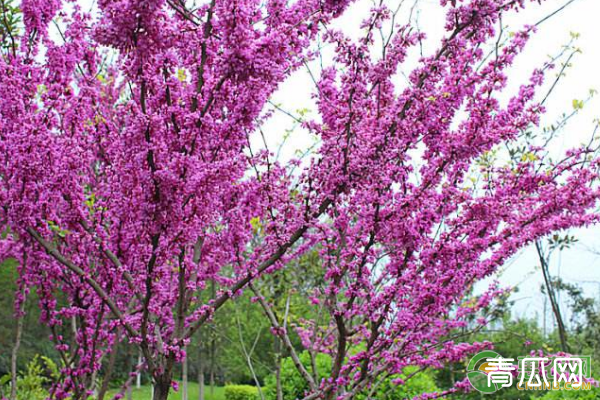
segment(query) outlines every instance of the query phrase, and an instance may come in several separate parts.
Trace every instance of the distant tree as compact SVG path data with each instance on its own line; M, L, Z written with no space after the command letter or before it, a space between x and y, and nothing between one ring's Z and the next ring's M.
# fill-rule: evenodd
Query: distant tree
M590 351L600 361L600 305L597 299L592 297L588 297L580 286L576 284L566 282L559 278L554 278L552 284L557 290L563 292L567 297L567 303L571 312L571 320L570 329L572 333L572 345L574 354L586 354Z
M11 360L14 348L17 328L19 320L16 315L14 294L18 294L17 285L18 274L17 269L17 263L13 260L8 260L0 263L0 309L0 346L0 377L11 372ZM57 360L57 355L52 343L48 338L49 332L47 327L39 324L40 312L37 306L37 297L35 293L30 293L23 305L23 314L20 320L23 323L21 345L18 349L17 370L25 370L30 361L37 355L45 356Z
M493 324L493 327L484 328L473 334L465 337L466 342L477 342L488 341L493 344L493 349L503 357L516 359L528 355L535 350L541 350L547 353L555 352L560 342L550 337L545 337L536 320L530 319L511 319L510 310L507 310L499 321ZM466 376L468 359L460 362L454 363L439 371L436 377L440 386L445 387L452 386L454 381ZM503 400L518 400L524 398L523 391L519 391L515 385L490 394L484 394L485 398ZM480 399L482 394L474 390L470 393L461 393L448 396L452 399ZM528 393L527 396L534 396L538 393Z

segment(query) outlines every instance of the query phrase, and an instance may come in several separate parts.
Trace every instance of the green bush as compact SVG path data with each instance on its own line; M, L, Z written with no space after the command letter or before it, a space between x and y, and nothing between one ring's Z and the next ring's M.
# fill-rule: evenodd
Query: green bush
M52 379L58 377L58 366L50 359L43 356L36 355L27 365L26 370L19 373L17 380L17 400L43 400L48 397L48 393L45 387L51 383ZM6 396L10 391L10 375L5 375L0 380L0 391Z
M554 390L550 391L546 394L540 398L538 396L537 400L596 400L600 399L600 388L599 388L593 386L591 390Z
M404 374L392 376L386 379L378 385L373 393L368 390L357 395L356 400L363 400L370 399L385 400L411 399L423 393L432 393L439 390L431 374L427 372L420 372L414 373L417 369L414 367L407 367ZM399 378L407 381L403 384L397 384L393 381Z
M283 399L288 400L302 399L305 392L310 388L297 370L291 358L284 358L281 364L281 380ZM319 382L330 374L332 361L330 356L325 354L317 354L316 359L316 366L318 373ZM267 400L276 400L277 396L276 387L276 379L275 375L269 375L266 379L265 396ZM312 373L310 354L304 350L299 356L302 363L309 372Z
M226 385L224 389L224 396L225 400L258 400L258 391L256 387L247 385Z
M430 373L423 372L410 375L417 369L409 367L405 371L405 375L398 375L388 378L379 385L373 393L368 390L363 393L357 394L356 399L361 400L367 399L368 394L371 394L370 398L380 400L396 400L408 398L409 399L423 393L429 393L439 391L434 380ZM282 361L281 374L281 380L283 399L288 400L302 399L309 388L307 384L295 367L291 358L287 358ZM316 366L318 374L318 382L328 377L331 372L331 368L332 360L330 356L325 354L317 354L316 361ZM267 400L276 400L276 379L274 375L269 375L266 380L265 396ZM307 370L312 374L312 370L309 352L304 352L300 354L300 360ZM411 377L402 385L398 385L393 382L399 378L406 379L407 375Z

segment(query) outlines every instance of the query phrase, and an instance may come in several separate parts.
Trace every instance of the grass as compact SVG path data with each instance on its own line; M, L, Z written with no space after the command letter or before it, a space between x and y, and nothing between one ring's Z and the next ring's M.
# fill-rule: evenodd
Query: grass
M152 396L152 387L148 385L144 385L139 389L133 388L132 393L132 400L151 400ZM210 388L207 384L205 387L205 400L224 400L224 387L214 387L214 394L212 397ZM198 390L198 384L190 382L188 384L188 400L198 400L199 393ZM169 400L181 400L182 396L181 390L182 390L181 382L179 382L179 391L175 392L171 389L169 396ZM117 390L111 390L105 398L111 399L113 395L117 393ZM126 400L127 396L123 399Z

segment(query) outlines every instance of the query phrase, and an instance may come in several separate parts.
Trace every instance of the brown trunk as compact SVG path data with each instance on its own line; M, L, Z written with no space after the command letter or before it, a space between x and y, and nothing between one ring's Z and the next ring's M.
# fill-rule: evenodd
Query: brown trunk
M167 400L168 398L169 393L171 384L170 379L165 379L163 378L156 382L153 387L153 400Z
M209 380L210 378L209 386L210 384L210 389L209 389L211 397L212 399L214 396L214 389L215 379L214 372L215 371L211 370L210 376Z
M211 355L210 374L209 381L210 387L210 392L211 398L214 398L215 371L216 353L216 340L214 332L211 339L210 351ZM212 298L216 298L216 289L214 279L211 283L211 294Z
M275 345L276 367L276 396L277 400L283 400L283 393L281 381L281 364L282 360L281 347L281 343L279 339L275 337L275 342L274 347Z
M554 287L551 280L548 263L545 255L544 254L539 241L536 241L536 248L540 262L547 294L556 320L562 351L568 353L569 349L567 338L566 328L562 316Z
M182 370L182 400L188 400L188 361L187 352L186 355L183 361Z
M17 324L16 331L15 342L12 353L11 360L11 385L10 400L16 400L17 396L17 369L18 353L21 342L24 321L23 314L25 300L24 298L20 306L19 313L17 317Z
M100 388L97 397L98 400L103 400L108 390L109 385L116 361L117 357L119 340L118 341L118 336L112 346L106 371Z
M126 394L127 396L127 400L133 400L132 387L131 380L131 376L127 379L126 385L127 389ZM136 365L134 364L136 363L132 362L133 356L129 354L129 350L127 356L127 367L128 371L132 371L133 365Z
M198 377L199 395L198 400L205 400L204 397L205 397L204 392L205 391L204 382L205 377L204 374L204 369L203 356L201 350L200 352L200 356L198 366Z

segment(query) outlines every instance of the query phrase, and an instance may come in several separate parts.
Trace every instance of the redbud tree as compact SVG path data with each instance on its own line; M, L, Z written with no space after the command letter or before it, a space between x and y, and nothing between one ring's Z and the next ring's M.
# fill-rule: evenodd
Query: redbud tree
M544 141L532 135L545 108L538 92L553 62L540 65L514 95L505 94L509 68L535 30L533 25L503 37L501 16L530 5L526 0L489 0L439 1L447 11L444 36L433 53L420 56L406 80L400 78L400 69L426 36L413 25L396 23L395 6L376 1L360 28L359 38L350 38L331 24L352 5L349 0L214 0L202 3L179 0L99 0L91 13L71 0L21 0L22 26L9 26L4 17L0 68L0 221L4 231L0 256L18 259L20 294L36 289L44 323L49 326L63 361L60 380L51 390L52 399L87 399L105 355L121 340L139 348L154 385L154 400L165 400L189 339L225 304L245 290L251 290L309 388L304 399L351 399L409 366L437 368L483 346L460 344L448 338L454 328L465 326L467 317L490 304L497 291L493 289L469 304L462 301L475 282L491 275L522 247L551 232L596 222L598 164L595 143L567 149L560 157L549 157ZM252 148L252 139L270 116L269 100L284 80L316 58L325 43L332 53L315 78L314 100L318 115L301 121L302 129L319 140L309 158L277 161L269 150ZM288 331L258 287L261 278L284 268L310 250L320 252L325 285L315 290L312 303L329 317L320 322L308 320L296 329L308 351L332 356L331 376L319 381L316 372L300 362ZM59 328L72 322L76 332L74 341L66 341ZM203 294L213 284L218 289L208 302Z

